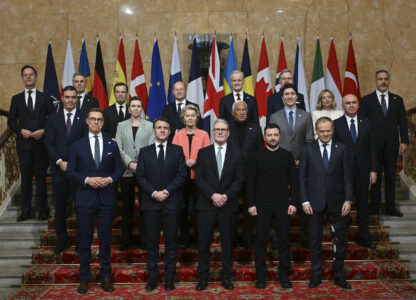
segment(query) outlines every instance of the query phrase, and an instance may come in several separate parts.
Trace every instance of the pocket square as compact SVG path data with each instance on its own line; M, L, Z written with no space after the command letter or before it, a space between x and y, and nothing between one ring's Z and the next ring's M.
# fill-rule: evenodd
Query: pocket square
M112 153L113 152L108 152L107 155L111 155Z

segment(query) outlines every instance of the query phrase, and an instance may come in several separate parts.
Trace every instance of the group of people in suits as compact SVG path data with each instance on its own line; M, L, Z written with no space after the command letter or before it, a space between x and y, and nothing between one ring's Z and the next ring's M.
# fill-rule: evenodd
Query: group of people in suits
M147 252L147 290L157 289L159 274L158 264L160 234L162 230L165 243L165 290L174 290L178 249L178 228L181 233L183 249L193 240L198 250L198 267L199 281L195 289L201 291L207 288L210 276L210 247L215 227L219 227L222 252L221 284L226 289L234 289L232 281L233 252L238 212L243 214L243 245L249 249L255 232L255 246L256 288L266 288L267 273L266 258L269 229L273 226L280 259L278 274L282 288L290 288L290 217L296 213L300 216L302 246L310 248L312 269L309 287L314 288L322 283L322 243L324 216L328 218L332 238L334 283L343 288L352 288L344 277L344 263L348 241L351 206L355 198L359 231L359 244L375 250L369 231L368 193L371 184L372 214L380 214L380 179L384 169L386 188L386 213L402 217L394 202L394 187L397 156L408 149L407 123L402 97L388 92L389 72L382 70L376 72L376 91L359 101L355 95L345 95L342 103L344 115L334 120L330 116L319 116L313 125L311 115L306 111L302 95L298 93L290 70L283 71L279 79L282 89L269 97L267 123L263 134L259 124L256 99L243 92L243 73L235 70L231 75L232 93L222 98L219 105L220 117L213 123L211 143L207 132L201 130L202 122L198 105L185 99L186 89L182 82L175 83L172 92L176 101L166 105L162 116L152 123L142 118L143 104L140 98L134 97L127 103L128 87L123 82L114 86L116 102L101 113L97 100L85 95L86 78L82 73L74 73L72 86L64 87L61 109L54 113L52 102L48 97L35 89L37 73L32 66L25 65L20 72L26 90L12 98L8 123L17 136L17 147L22 178L22 212L17 221L24 221L31 217L32 175L36 177L36 202L39 219L48 219L49 211L46 201L46 171L49 157L52 176L55 209L56 253L62 252L70 245L65 222L75 203L77 218L77 236L76 245L80 260L78 294L87 294L90 271L91 247L96 219L100 250L101 284L106 292L114 291L111 275L111 227L117 191L120 186L123 205L122 216L122 243L119 250L131 248L136 183L139 187L140 219L140 236ZM335 110L333 93L325 89L319 98L324 110ZM193 237L190 230L192 217L196 227Z

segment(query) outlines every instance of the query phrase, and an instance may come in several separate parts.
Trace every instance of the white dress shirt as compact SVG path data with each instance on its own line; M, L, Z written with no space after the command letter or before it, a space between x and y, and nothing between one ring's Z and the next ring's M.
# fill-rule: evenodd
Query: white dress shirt
M95 161L95 140L96 140L94 136L96 136L90 132L89 131L88 137L89 135L90 146L92 154L92 155ZM99 143L100 149L100 162L102 158L103 148L103 139L101 131L97 136L98 136Z
M326 142L327 146L326 146L328 157L328 162L329 162L331 154L331 152L332 138L327 144ZM319 148L320 148L321 155L323 158L324 147L322 142L318 139Z
M387 110L389 106L389 100L388 91L387 91L383 93L379 92L381 91L376 90L377 97L379 101L381 107L381 96L382 94L386 96L384 97L386 104L386 105Z
M32 91L31 95L33 107L33 111L35 109L36 97L36 88L34 88L30 91ZM25 102L27 107L28 105L28 100L29 94L28 92L29 90L25 88Z
M119 105L121 104L116 103L117 112L119 115L120 111L120 107L122 106L123 108L122 110L124 118L126 115L126 104Z
M156 154L157 158L160 150L159 145L162 144L163 146L164 154L164 158L166 158L166 151L167 145L167 141L163 142L165 143L160 143L156 141L155 140Z
M85 92L79 95L76 96L79 97L82 97L80 98L79 98L78 103L79 101L79 107L82 107L83 102L85 98Z
M64 112L65 124L67 124L68 117L68 113L69 113L73 114L70 117L71 121L71 125L73 125L74 117L76 113L76 109L75 107L72 111L68 111L64 109L63 110Z
M222 168L224 165L224 163L227 146L227 143L225 143L225 144L221 146L217 144L214 141L215 154L215 158L217 155L219 146L220 147L222 147L221 153L222 157Z
M356 132L356 136L358 139L358 133L359 135L358 128L358 119L356 114L354 118L348 117L350 116L345 115L347 122L348 127L351 132L351 121L353 118Z
M242 101L243 99L243 90L242 90L238 92L237 92L233 90L234 101L237 102ZM240 100L236 100L238 99L237 97L237 93L239 94L240 98Z

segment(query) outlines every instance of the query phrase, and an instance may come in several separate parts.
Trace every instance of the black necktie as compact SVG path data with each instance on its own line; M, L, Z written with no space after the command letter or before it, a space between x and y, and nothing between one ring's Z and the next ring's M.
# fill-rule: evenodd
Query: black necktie
M30 113L32 114L34 112L33 107L33 101L31 95L31 93L34 91L28 91L28 108Z
M326 147L329 144L323 144L324 149L323 154L323 160L325 168L326 169L328 169L328 153Z
M78 110L79 110L81 106L81 102L80 104L82 96L78 96L77 106L76 104L76 106Z
M98 168L96 169L99 169L100 163L100 146L98 138L98 136L94 136L95 140L95 141L94 158L96 167Z
M290 131L293 132L294 122L293 115L293 111L290 111L289 114L289 123Z
M384 116L388 115L387 114L387 106L385 98L385 95L383 94L381 94L381 106Z
M71 121L71 117L72 113L67 113L67 121L66 123L68 136L69 136L71 129L72 126Z
M160 165L163 169L164 161L164 148L163 144L158 145L159 148L158 159Z
M119 111L118 118L120 122L124 120L123 106L121 106L123 105L119 106Z
M178 103L177 110L178 116L180 120L181 118L181 109L182 103Z
M355 124L354 119L351 119L350 132L354 145L355 144L357 139Z

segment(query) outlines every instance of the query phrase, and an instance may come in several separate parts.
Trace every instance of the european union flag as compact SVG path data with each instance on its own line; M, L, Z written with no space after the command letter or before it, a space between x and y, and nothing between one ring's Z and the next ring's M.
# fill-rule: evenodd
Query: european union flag
M149 94L147 112L147 118L152 121L161 116L165 105L166 105L166 97L164 85L164 81L161 61L159 49L157 39L155 39L152 56L151 76Z

